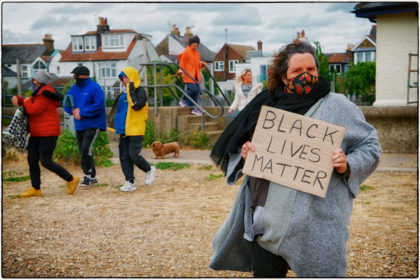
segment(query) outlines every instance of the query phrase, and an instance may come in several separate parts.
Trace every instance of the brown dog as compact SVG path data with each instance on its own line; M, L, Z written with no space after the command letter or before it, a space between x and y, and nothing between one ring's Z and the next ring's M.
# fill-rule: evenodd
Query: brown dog
M173 152L174 153L174 157L178 158L180 153L180 149L181 149L178 143L176 142L172 142L164 144L163 144L159 141L154 141L151 145L152 150L155 155L155 159L159 158L165 159L165 155L166 155Z

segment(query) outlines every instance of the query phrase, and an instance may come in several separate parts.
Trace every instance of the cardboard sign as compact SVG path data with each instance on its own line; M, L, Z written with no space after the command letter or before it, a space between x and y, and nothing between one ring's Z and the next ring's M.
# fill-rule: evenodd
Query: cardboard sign
M340 147L345 132L345 128L290 112L266 106L263 106L256 126L252 141L256 152L249 152L242 172L253 177L263 178L285 186L315 195L325 197L333 170L332 155L335 150Z

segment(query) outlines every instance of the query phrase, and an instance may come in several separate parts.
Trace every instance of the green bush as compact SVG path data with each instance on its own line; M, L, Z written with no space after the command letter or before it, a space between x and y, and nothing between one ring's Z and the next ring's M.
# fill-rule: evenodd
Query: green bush
M210 148L209 141L209 136L204 132L197 130L195 130L188 134L183 136L180 140L186 145L190 145L196 148L201 149L206 149Z
M106 101L106 107L113 107L114 103L115 103L115 99L111 99L107 98Z
M53 155L55 159L59 159L63 160L68 161L74 164L80 164L81 160L77 142L76 137L73 136L70 131L65 129L58 139L56 148ZM113 157L113 154L109 147L108 137L106 132L100 131L92 149L96 166L108 167L113 165L109 158Z
M149 119L146 124L146 129L143 142L143 147L150 147L152 143L155 139L154 122Z

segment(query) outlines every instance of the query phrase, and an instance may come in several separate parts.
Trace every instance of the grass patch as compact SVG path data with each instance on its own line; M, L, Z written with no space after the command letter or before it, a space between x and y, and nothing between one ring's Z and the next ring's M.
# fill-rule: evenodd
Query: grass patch
M374 190L374 187L369 185L361 185L359 188L360 191L370 190Z
M200 170L211 170L213 166L211 165L203 165L205 166L201 166L197 169Z
M118 185L114 188L116 189L120 189L123 185L123 184L119 185Z
M164 162L160 162L155 165L157 169L165 170L167 169L171 169L177 171L175 170L180 170L184 168L189 168L190 166L190 164L184 163Z
M212 173L210 173L209 178L211 180L213 180L223 177L223 174L218 174L216 175Z
M165 192L175 192L175 189L174 188L170 188L170 189L165 190Z
M20 198L20 195L18 194L16 195L8 195L8 197L13 199Z
M2 173L4 183L5 182L21 182L25 181L30 180L30 176L28 175L24 175L22 176L23 173L12 171L7 171Z
M105 187L109 185L106 183L100 183L102 184L98 184L95 186L100 187Z

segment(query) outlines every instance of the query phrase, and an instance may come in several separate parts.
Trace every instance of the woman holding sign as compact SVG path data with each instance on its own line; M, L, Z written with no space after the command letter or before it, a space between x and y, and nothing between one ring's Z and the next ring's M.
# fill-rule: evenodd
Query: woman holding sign
M318 63L314 49L308 42L298 41L285 46L275 57L269 71L268 90L257 95L226 129L219 138L210 155L215 163L221 166L226 176L228 184L234 184L243 173L244 164L250 152L260 152L256 148L260 143L251 143L263 105L301 115L345 128L345 133L340 147L332 152L330 162L332 172L325 196L321 197L298 190L303 181L296 180L296 186L292 188L259 177L247 176L237 195L231 212L215 236L213 242L213 254L210 267L216 270L228 270L253 271L255 277L285 277L289 268L299 277L346 277L346 245L349 234L348 228L354 199L357 194L359 186L376 168L380 160L381 150L376 131L365 119L359 108L341 95L330 92L329 83L318 74ZM320 151L313 149L301 154L301 158L309 158L309 151L314 155L321 155ZM306 136L313 137L314 130L307 129ZM302 170L297 168L292 179L297 178ZM289 149L292 155L296 155L296 147ZM324 140L332 136L324 132ZM292 126L291 133L300 126Z

